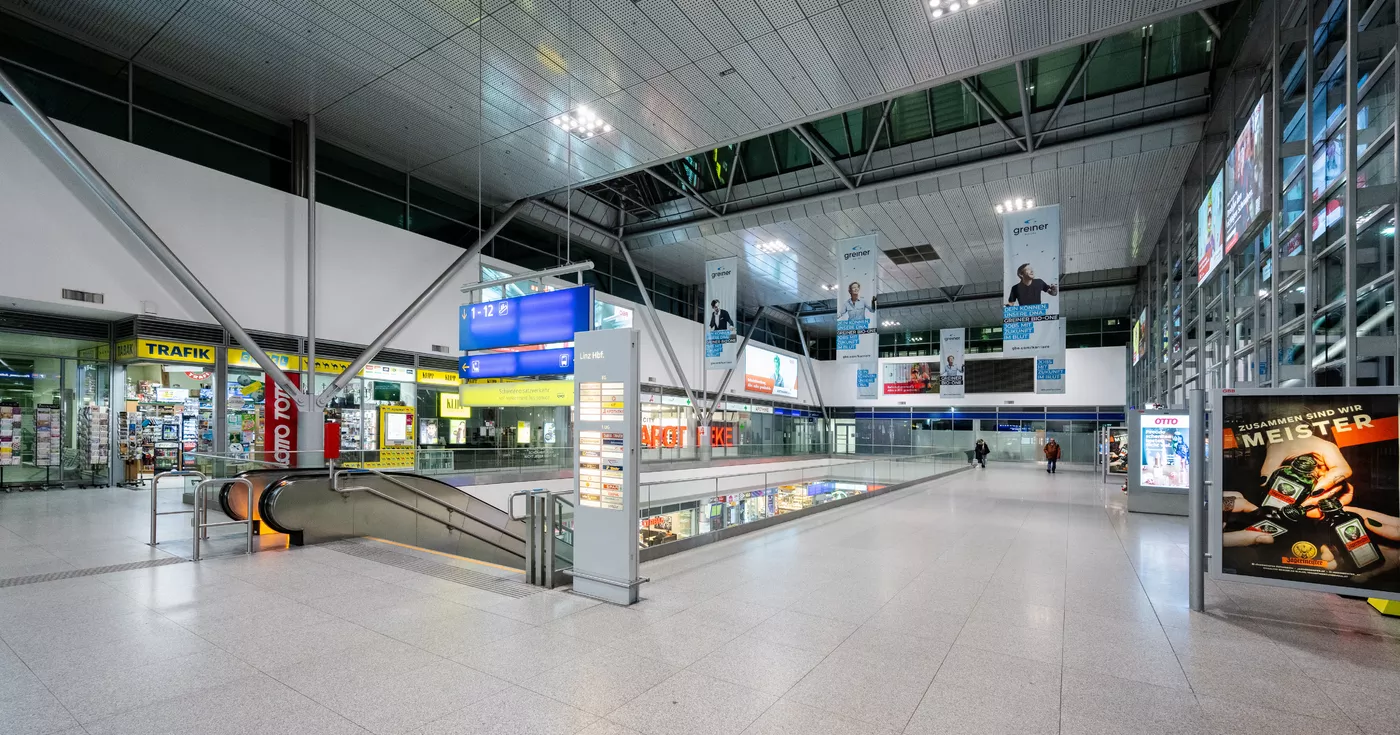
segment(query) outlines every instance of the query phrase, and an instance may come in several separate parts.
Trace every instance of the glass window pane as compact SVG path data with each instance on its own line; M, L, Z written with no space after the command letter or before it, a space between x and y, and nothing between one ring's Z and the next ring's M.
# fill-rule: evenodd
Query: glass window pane
M135 143L188 161L287 192L290 186L290 163L207 134L189 127L136 109L133 116Z
M1029 70L1029 91L1033 108L1038 110L1052 108L1063 90L1083 53L1083 47L1076 47L1051 53L1028 62Z
M1389 216L1380 216L1363 231L1358 233L1355 253L1356 275L1355 284L1358 289L1391 272L1395 265L1395 219L1393 213Z
M1098 51L1090 62L1085 74L1087 94L1091 97L1098 96L1142 85L1143 33L1140 29L1104 39Z
M746 142L742 150L744 180L749 181L768 177L778 172L767 135L766 136Z
M848 130L850 143L853 147L851 154L863 154L867 147L866 136L873 134L873 125L878 125L878 117L882 108L881 104L872 107L851 111L844 114L845 124ZM866 130L866 118L872 109L875 115L875 121L869 131Z
M320 173L317 177L317 196L318 202L360 215L370 219L401 228L405 226L405 206L402 202L391 199Z
M1320 258L1313 270L1312 290L1314 295L1313 304L1315 310L1319 310L1342 297L1345 292L1345 248L1338 248Z
M1199 15L1192 13L1155 24L1150 29L1148 79L1153 82L1206 70L1209 66L1213 36Z
M836 158L843 158L850 155L850 146L846 136L845 116L836 116L815 121L811 126L816 132L821 141L825 143L829 152L834 152Z
M0 65L32 102L50 117L123 140L127 139L127 107L122 103L90 92L73 85L25 70L1 61ZM0 101L5 101L5 97L0 94Z
M0 23L0 54L14 62L32 67L95 91L123 99L127 97L127 62L48 31L10 15L5 15Z
M317 140L317 168L320 173L328 174L400 200L405 199L407 180L406 174L321 140Z
M1018 115L1020 111L1020 98L1016 80L1016 72L1014 66L1008 66L979 75L976 83L985 98L1004 115Z
M812 156L805 143L795 134L788 130L783 130L769 136L773 143L773 147L778 157L779 169L785 172L807 167L812 165Z
M983 118L983 112L977 102L959 82L934 87L930 92L935 133L941 135L979 125Z
M931 119L927 93L920 92L897 98L893 103L888 124L894 145L898 145L931 137Z
M217 135L244 143L264 152L283 158L290 158L291 136L290 126L277 123L138 67L135 71L133 94L136 106L173 118Z
M410 177L410 200L414 207L428 210L438 215L464 223L474 225L478 223L479 209L478 204L465 197L448 191L417 178Z

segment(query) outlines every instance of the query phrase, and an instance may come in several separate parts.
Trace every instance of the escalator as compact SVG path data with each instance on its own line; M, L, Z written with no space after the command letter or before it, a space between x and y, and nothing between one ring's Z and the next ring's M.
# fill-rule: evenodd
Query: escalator
M452 485L416 473L353 471L342 477L342 487L334 489L327 469L258 469L239 474L253 485L255 519L269 530L288 535L291 544L297 546L357 537L372 537L517 569L525 567L527 523L510 518L508 513ZM246 490L241 483L227 483L218 494L221 510L238 521L246 515ZM572 563L571 537L562 523L556 534L556 555L561 568Z

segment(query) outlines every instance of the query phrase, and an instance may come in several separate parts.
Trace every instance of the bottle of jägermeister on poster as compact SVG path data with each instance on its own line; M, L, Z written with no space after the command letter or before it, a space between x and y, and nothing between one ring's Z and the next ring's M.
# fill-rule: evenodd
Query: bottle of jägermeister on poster
M1330 541L1340 544L1336 551L1340 561L1345 565L1349 564L1353 571L1360 572L1383 562L1383 556L1365 529L1365 524L1360 516L1345 509L1339 501L1332 497L1319 502L1318 509L1324 514L1320 524L1326 531Z
M1308 518L1304 509L1300 506L1292 505L1290 506L1261 508L1252 515L1252 521L1245 530L1268 533L1274 537L1274 544L1285 547L1299 538L1313 535L1314 522Z
M1284 507L1295 504L1306 498L1312 491L1315 484L1317 470L1321 460L1314 452L1294 457L1271 474L1265 484L1266 495L1260 506L1265 507Z

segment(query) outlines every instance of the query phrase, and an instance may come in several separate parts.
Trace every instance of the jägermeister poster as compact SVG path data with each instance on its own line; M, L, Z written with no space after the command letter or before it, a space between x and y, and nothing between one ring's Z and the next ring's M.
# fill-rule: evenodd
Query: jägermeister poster
M1400 437L1397 432L1397 396L1333 391L1306 396L1229 394L1222 396L1222 571L1231 574L1400 593Z

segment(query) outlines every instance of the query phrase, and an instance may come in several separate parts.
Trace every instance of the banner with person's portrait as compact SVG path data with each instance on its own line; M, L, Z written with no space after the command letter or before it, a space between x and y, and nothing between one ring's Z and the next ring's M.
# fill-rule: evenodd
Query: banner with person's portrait
M965 328L940 329L939 392L941 396L951 398L960 398L965 396Z
M1300 390L1276 389L1267 392L1247 389L1222 393L1216 399L1218 422L1212 421L1214 437L1221 449L1214 482L1219 489L1212 495L1213 573L1279 581L1334 592L1400 599L1400 433L1396 429L1400 395L1383 389L1312 389Z
M736 367L738 362L737 315L737 257L728 257L707 261L705 268L706 275L705 344L705 365L708 370L730 369Z
M1003 354L1007 357L1037 356L1054 346L1060 312L1059 289L1061 246L1060 205L1048 205L1020 211L1006 212L1002 217L1004 248L1004 294Z
M847 362L872 361L878 358L878 325L875 304L878 288L879 235L873 234L835 241L839 264L840 281L836 301L837 360Z

